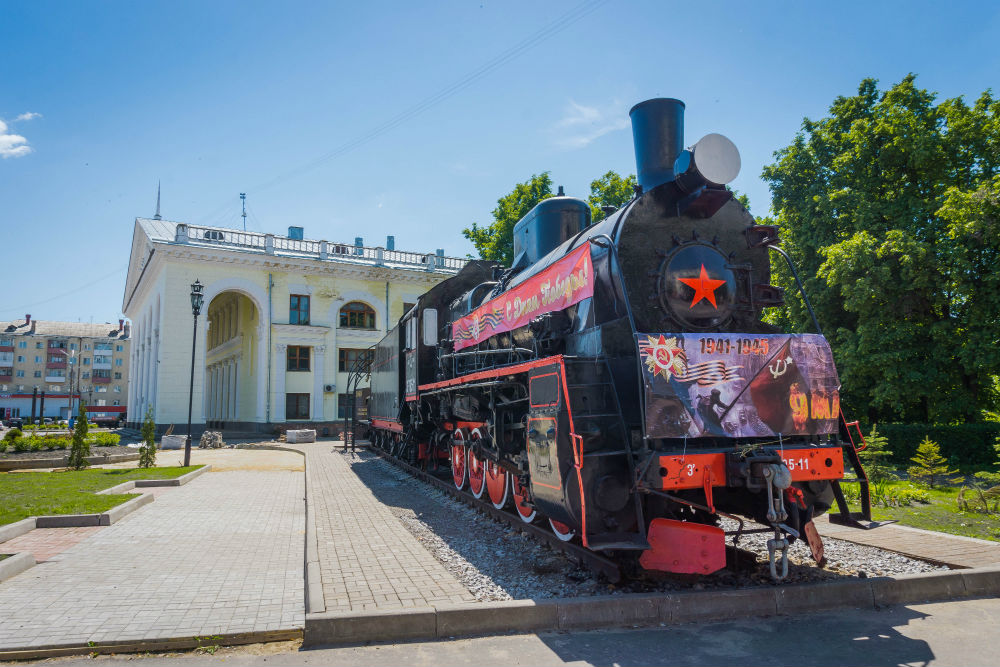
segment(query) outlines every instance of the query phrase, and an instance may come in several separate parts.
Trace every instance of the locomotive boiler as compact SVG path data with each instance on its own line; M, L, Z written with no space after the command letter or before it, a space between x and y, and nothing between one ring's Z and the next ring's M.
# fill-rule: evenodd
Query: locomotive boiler
M454 277L429 290L376 347L371 376L370 420L375 444L412 463L450 475L455 486L528 522L546 521L557 536L649 570L706 574L725 567L725 535L719 517L748 518L767 526L771 575L780 579L788 573L787 547L795 538L806 538L819 561L823 546L811 520L830 508L844 472L838 378L828 343L820 333L783 333L761 320L765 309L783 304L782 290L770 284L769 250L778 244L778 229L758 224L725 186L739 173L740 157L730 139L713 133L684 149L682 101L653 98L631 109L638 184L633 200L593 225L588 202L561 194L538 203L514 228L514 262L508 268L475 259Z

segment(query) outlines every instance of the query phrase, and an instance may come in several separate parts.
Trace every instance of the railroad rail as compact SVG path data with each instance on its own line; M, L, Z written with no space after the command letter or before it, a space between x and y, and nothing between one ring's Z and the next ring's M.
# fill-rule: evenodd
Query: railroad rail
M456 488L454 484L438 478L431 474L405 462L376 446L369 444L369 449L399 468L445 492L469 506L485 512L493 518L525 531L531 535L575 560L597 574L603 575L610 583L618 583L621 579L621 571L618 564L596 552L570 542L565 542L556 537L551 531L525 522L511 512L496 509L492 504L475 498L471 493Z

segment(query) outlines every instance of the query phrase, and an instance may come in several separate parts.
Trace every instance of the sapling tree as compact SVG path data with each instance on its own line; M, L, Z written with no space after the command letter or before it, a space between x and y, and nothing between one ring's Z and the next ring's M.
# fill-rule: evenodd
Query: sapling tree
M916 480L927 483L933 489L935 484L958 472L957 469L950 468L947 461L941 454L939 445L927 436L918 446L916 455L910 459L915 464L907 469L908 474Z
M139 468L145 468L155 467L156 450L155 437L155 423L153 419L152 407L148 406L141 429L142 443L140 449Z
M85 411L85 403L81 400L73 432L71 449L69 455L68 462L68 466L76 470L81 470L89 466L87 459L90 455L90 445L87 438L89 428Z

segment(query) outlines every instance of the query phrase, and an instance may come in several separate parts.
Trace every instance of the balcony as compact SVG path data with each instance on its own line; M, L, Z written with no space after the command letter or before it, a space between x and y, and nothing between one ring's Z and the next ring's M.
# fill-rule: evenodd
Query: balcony
M94 384L110 384L112 380L110 377L102 377L96 376L91 378L91 382Z
M9 372L0 371L0 382L11 382L13 378L12 374Z
M49 340L47 348L49 350L63 350L67 349L67 343L64 341L53 341Z
M0 354L0 367L12 367L14 363L14 359L13 355L9 355Z
M209 228L181 223L176 226L175 243L209 245L279 256L300 257L343 263L413 269L454 274L463 268L470 261L463 258L447 257L433 253L420 253L391 250L385 248L333 243L325 241L306 240L228 229Z
M14 348L15 349L13 345L0 345L0 352L14 352Z
M46 363L46 369L67 369L67 363L64 359L63 361L50 361Z
M67 378L64 376L49 376L47 375L44 380L48 383L54 383L52 384L66 382Z
M103 370L111 370L112 366L111 362L99 362L95 361L92 365L92 369Z

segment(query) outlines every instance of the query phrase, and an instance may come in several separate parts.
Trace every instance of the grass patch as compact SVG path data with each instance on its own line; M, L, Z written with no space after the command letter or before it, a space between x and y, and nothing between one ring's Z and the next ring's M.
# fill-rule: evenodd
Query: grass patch
M95 492L129 481L143 479L173 479L203 466L184 467L165 467L145 469L89 469L77 471L0 473L0 526L34 516L73 514L91 514L102 513L140 494L95 495Z
M896 520L901 524L917 528L988 540L1000 541L1000 515L969 511L959 511L957 502L958 488L954 487L934 488L920 487L906 481L892 481L887 484L890 488L901 489L919 489L929 495L929 502L897 507L885 507L875 503L873 493L872 516L875 521ZM852 511L860 511L860 503L850 502ZM966 499L970 498L967 490Z

